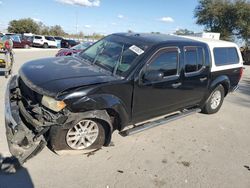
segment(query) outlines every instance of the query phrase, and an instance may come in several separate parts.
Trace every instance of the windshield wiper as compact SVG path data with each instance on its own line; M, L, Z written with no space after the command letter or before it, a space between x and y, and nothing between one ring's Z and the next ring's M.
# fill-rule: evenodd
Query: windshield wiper
M102 52L103 52L104 48L103 46L98 52L94 58L93 62L90 64L94 65L97 61L97 59Z
M86 57L88 55L84 54L84 56L83 55L77 54L76 57L79 57L81 60L83 60L84 62L87 62L89 64L93 63L89 60L89 58ZM85 57L84 56L85 56Z
M121 63L123 59L123 54L125 46L124 44L122 47L122 49L119 59L115 65L113 71L113 75L116 75L117 70Z

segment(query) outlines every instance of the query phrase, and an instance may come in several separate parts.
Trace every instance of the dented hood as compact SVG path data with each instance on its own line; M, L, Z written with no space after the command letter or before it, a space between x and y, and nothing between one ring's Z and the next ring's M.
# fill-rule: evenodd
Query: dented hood
M51 96L56 96L58 93L68 89L83 86L108 82L117 79L117 78L111 75L111 73L100 68L92 65L75 57L61 57L40 59L28 62L23 65L19 71L19 75L28 87L37 92Z

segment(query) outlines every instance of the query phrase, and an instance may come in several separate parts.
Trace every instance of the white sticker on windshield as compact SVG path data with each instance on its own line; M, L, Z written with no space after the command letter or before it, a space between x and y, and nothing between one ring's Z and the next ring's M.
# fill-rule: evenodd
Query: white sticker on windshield
M138 55L140 55L144 53L144 51L138 47L134 45L129 48L129 49Z

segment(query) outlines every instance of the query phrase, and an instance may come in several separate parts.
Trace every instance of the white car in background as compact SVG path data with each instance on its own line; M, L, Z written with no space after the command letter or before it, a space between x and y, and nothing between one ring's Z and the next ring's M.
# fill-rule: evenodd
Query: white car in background
M57 47L57 43L54 37L50 36L34 35L33 42L33 46L37 47L41 47L46 48L52 47L56 48Z

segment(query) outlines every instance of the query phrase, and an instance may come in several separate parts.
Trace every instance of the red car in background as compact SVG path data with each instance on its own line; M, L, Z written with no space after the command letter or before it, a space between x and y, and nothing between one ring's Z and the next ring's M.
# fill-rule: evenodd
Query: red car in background
M26 38L16 34L17 35L6 35L2 36L1 40L5 41L6 40L10 40L10 38L13 42L13 48L28 48L32 46L32 42L31 41L26 39Z
M61 56L70 56L77 53L82 52L80 51L84 50L93 44L93 42L83 42L85 43L81 43L71 48L67 49L63 49L59 50L57 54L56 53L56 57Z

